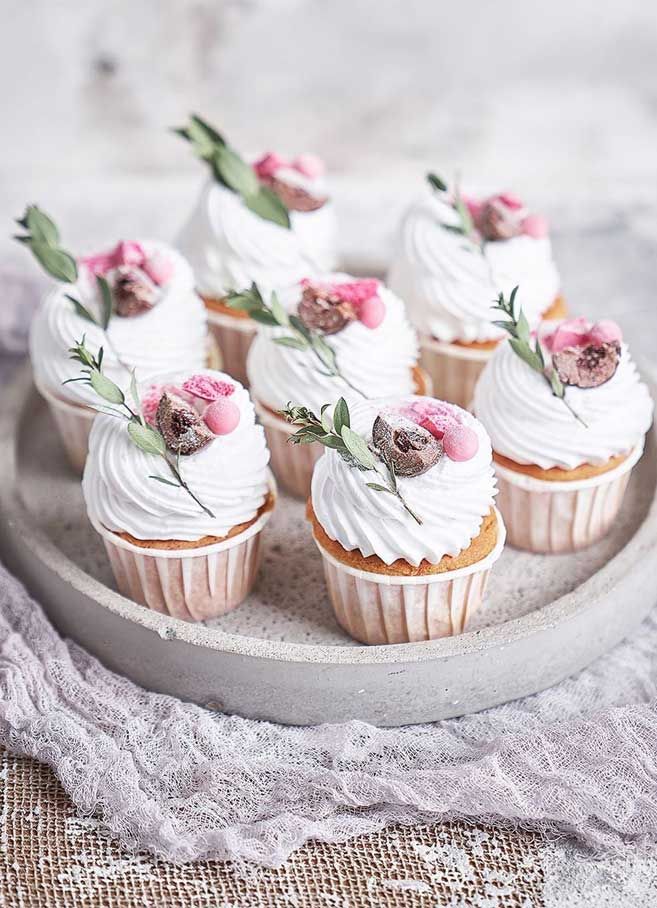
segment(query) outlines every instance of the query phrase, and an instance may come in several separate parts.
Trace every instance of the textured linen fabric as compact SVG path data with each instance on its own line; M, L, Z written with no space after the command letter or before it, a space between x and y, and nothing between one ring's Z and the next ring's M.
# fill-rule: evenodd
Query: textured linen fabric
M652 845L657 839L657 618L651 616L631 639L575 677L543 693L480 714L437 724L380 730L359 722L300 729L226 716L144 690L110 672L75 644L60 638L18 582L0 568L0 742L13 751L33 757L52 766L67 793L82 811L97 814L105 827L126 844L170 859L229 858L276 867L308 839L338 842L397 823L410 824L458 817L528 826L550 833L570 833L595 850L621 850L624 845ZM24 346L24 282L6 280L6 304L0 312L0 350L17 354Z

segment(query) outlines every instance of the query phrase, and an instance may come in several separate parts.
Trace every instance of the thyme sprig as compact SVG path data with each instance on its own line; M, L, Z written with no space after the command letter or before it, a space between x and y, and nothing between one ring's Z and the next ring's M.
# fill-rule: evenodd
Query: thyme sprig
M79 273L75 257L61 246L59 230L52 218L36 205L29 205L23 217L15 221L28 233L14 236L16 240L28 248L45 271L56 280L66 283L75 283L78 279ZM113 313L113 303L111 290L105 276L97 275L96 280L100 297L100 313L98 318L77 299L69 293L65 294L79 316L100 328L103 332L107 331Z
M468 208L461 194L458 180L456 180L451 195L451 205L458 216L458 223L452 224L441 222L441 227L447 231L461 235L473 243L483 256L485 249L485 241L478 232ZM447 183L433 172L429 172L426 177L428 184L436 191L443 193L449 193L449 188Z
M542 375L550 387L554 396L560 399L571 413L583 426L587 427L586 423L570 405L565 396L565 387L554 367L546 365L542 349L537 336L532 347L529 324L521 308L516 309L516 298L519 287L517 286L512 290L508 302L501 292L492 308L503 313L507 317L503 320L497 320L492 323L510 333L509 343L516 354L532 369Z
M318 372L322 375L340 380L351 389L365 398L367 396L345 376L338 365L336 352L321 333L308 328L298 316L288 313L279 300L275 292L271 294L269 306L265 301L261 292L256 284L252 283L251 287L247 290L229 293L226 298L227 305L231 308L246 312L251 318L259 323L273 327L282 327L289 330L289 334L272 338L274 343L312 354L319 364Z
M252 167L231 147L217 130L197 115L192 114L186 127L173 128L173 132L189 142L195 155L209 166L215 180L241 197L247 207L256 214L285 228L290 229L291 223L288 209L277 195L268 187L261 183Z
M364 484L374 491L394 495L403 507L420 526L423 520L410 508L399 490L394 465L388 459L376 457L364 438L351 428L349 408L344 398L340 398L334 408L332 418L329 412L329 404L323 404L319 419L310 409L289 403L281 413L288 423L299 428L288 440L294 444L305 444L318 443L335 450L349 466L363 472L373 471L380 477L381 482L368 481Z
M102 372L103 356L103 347L99 348L96 356L86 346L85 336L68 350L71 359L81 364L81 376L63 382L82 382L92 387L98 397L105 402L94 408L103 413L125 420L127 424L127 431L131 441L144 452L160 457L166 464L175 481L158 475L149 475L149 478L168 485L183 489L209 517L214 518L213 512L201 502L182 476L180 462L180 451L176 452L175 460L170 455L163 436L157 429L147 424L143 416L134 369L131 374L130 390L131 404L122 390Z

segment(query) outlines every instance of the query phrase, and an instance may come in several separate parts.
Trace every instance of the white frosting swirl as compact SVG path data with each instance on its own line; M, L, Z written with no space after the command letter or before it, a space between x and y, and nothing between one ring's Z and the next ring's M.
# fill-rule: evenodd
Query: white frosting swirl
M338 366L349 382L369 398L413 393L414 387L412 371L418 360L418 347L416 335L407 318L404 303L381 283L378 294L385 307L385 317L377 328L371 330L358 321L351 322L341 331L327 336L326 340L335 351ZM325 403L334 403L341 395L350 400L361 396L340 379L322 374L320 364L309 351L301 351L274 343L273 338L291 334L286 328L261 327L249 353L246 365L253 397L275 411L291 402L300 402L316 411ZM303 288L297 285L279 296L289 312L297 312ZM319 282L346 282L356 279L340 272L319 277Z
M255 412L247 391L227 374L205 369L196 374L206 374L235 385L236 390L230 398L239 408L241 416L238 426L232 433L218 437L195 454L181 458L181 472L184 479L203 504L215 514L214 519L203 512L185 491L148 478L151 474L171 478L168 469L160 457L144 453L129 438L125 423L107 415L99 415L93 422L82 485L89 516L110 530L127 532L137 538L194 541L206 535L223 536L233 527L253 519L266 499L269 454L262 427L255 424ZM158 382L179 385L191 374L187 372L158 376Z
M543 469L555 468L572 469L586 463L600 465L617 455L630 451L644 436L651 424L653 405L647 388L641 379L624 343L618 367L611 379L598 387L587 389L568 386L565 392L568 403L587 425L582 425L552 392L544 377L530 368L513 351L509 343L505 342L498 347L481 376L475 389L474 410L490 434L494 450L520 464L534 464ZM545 332L558 323L545 322ZM545 351L546 362L550 362L550 354Z
M337 264L337 228L333 206L330 201L317 210L308 212L290 211L291 229L285 228L261 217L247 208L239 195L211 180L204 186L196 207L181 233L178 244L191 263L196 277L197 287L202 294L220 298L229 290L244 289L255 281L263 291L288 287L306 277L330 270ZM310 181L295 173L295 183L303 185L318 196L324 195L324 188L320 180Z
M35 315L31 325L29 349L36 382L74 403L96 404L96 394L83 382L62 383L80 375L80 365L69 358L69 349L85 335L87 347L95 354L100 347L104 348L103 372L123 389L128 386L130 379L129 368L135 368L139 380L145 380L174 366L193 372L203 368L206 362L206 309L195 291L191 268L182 256L172 248L160 242L139 241L147 255L160 254L173 262L174 268L172 278L160 288L158 301L150 311L133 317L112 316L106 337L100 328L77 314L67 294L76 297L95 315L99 310L99 295L96 283L86 266L80 266L80 276L76 285L59 285L48 294Z
M533 238L525 235L485 243L483 255L476 244L459 234L444 228L441 224L458 225L458 215L446 200L434 193L417 201L402 218L395 253L388 277L389 286L406 301L411 319L421 333L445 341L479 342L500 339L504 333L492 323L491 305L501 291L507 295L519 284L519 300L531 325L536 324L558 295L560 283L548 238Z
M424 559L435 565L446 555L455 556L469 545L479 532L482 521L491 509L496 492L490 441L481 423L470 414L451 404L464 424L474 429L479 439L479 447L475 456L468 461L456 462L445 456L425 474L412 478L398 477L398 487L403 497L423 522L419 525L393 495L369 489L365 483L377 480L373 473L360 471L349 466L335 450L327 449L314 468L311 493L313 509L319 522L329 537L340 543L346 551L359 550L365 557L376 555L387 565L400 558L417 567ZM427 398L409 397L363 402L351 406L352 427L369 441L376 416L384 407Z

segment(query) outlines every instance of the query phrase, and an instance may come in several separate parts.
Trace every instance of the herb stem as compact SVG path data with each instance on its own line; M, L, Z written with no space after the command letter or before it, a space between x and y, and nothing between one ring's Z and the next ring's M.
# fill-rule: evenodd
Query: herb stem
M203 504L191 489L183 478L177 467L166 455L161 455L167 464L173 476L175 477L179 484L195 502L210 518L214 519L215 515L208 507Z
M337 365L337 362L333 365L325 360L311 343L311 350L324 368L328 370L330 376L342 380L347 386L365 399L367 398L363 391L353 384L350 380L346 378Z

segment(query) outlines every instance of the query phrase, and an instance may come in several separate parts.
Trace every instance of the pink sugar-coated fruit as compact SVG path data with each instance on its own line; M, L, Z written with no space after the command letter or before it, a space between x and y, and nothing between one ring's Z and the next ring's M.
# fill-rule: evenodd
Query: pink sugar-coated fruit
M102 253L92 256L84 257L79 260L94 276L103 275L114 266L113 253Z
M479 447L479 442L477 434L474 430L467 426L457 424L449 427L445 433L442 440L444 452L450 459L457 462L461 462L469 460L476 455Z
M293 168L303 175L311 179L315 179L321 177L325 172L325 165L321 158L313 154L304 153L297 156L292 163Z
M126 265L131 265L142 266L146 258L143 248L138 242L132 241L122 241L117 244L112 254L113 262L115 266Z
M546 237L549 232L549 225L547 219L540 215L530 214L522 220L521 226L522 232L529 237L537 239Z
M228 382L203 374L196 374L187 379L182 385L182 389L190 395L200 398L206 401L213 401L219 398L228 397L235 392L235 386Z
M590 322L583 317L579 317L562 321L555 330L545 338L547 345L551 353L558 353L568 347L577 346L581 345L586 339L591 328Z
M461 197L466 206L473 221L477 221L484 203L482 201L478 200L471 196L461 195Z
M156 422L155 418L163 391L163 386L159 385L153 385L141 396L141 407L143 416L147 423L154 426Z
M227 435L234 431L237 427L240 421L240 411L237 405L232 401L226 398L221 398L216 400L207 407L203 415L204 420L210 431L217 435Z
M285 166L287 162L275 152L269 152L265 154L253 164L253 168L260 179L265 179L273 177L278 170Z
M379 327L385 318L385 305L379 296L375 295L366 300L361 304L358 315L360 322L369 329L375 329Z
M173 276L174 272L174 264L171 258L161 253L155 253L154 255L146 259L143 265L143 270L156 285L161 286L169 282Z
M602 320L593 325L588 336L588 341L593 344L598 345L606 343L622 342L622 332L620 326L612 320Z
M511 192L503 192L498 195L493 197L493 199L497 199L503 203L508 208L515 211L523 208L525 203L515 194Z

